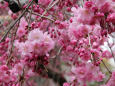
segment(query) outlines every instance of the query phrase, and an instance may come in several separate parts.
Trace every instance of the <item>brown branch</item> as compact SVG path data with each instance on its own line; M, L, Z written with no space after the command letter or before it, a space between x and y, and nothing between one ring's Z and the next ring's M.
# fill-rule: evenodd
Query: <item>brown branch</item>
M34 0L32 0L25 9L19 17L7 27L8 29L6 33L4 35L0 41L0 43L5 40L5 39L7 35L10 31L15 25L24 15L27 11L29 7L30 7Z
M66 80L61 74L54 71L50 69L48 69L48 73L46 74L48 74L48 78L53 79L53 81L57 83L61 86L63 86L63 83L68 81L66 81Z
M102 59L102 62L105 67L110 74L112 74L112 73L104 62Z
M20 7L22 7L20 2L21 1L17 0Z

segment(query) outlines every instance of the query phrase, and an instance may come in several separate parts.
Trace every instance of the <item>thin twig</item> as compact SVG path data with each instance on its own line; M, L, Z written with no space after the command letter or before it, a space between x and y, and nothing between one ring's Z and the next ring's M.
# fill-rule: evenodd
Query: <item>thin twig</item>
M110 45L107 39L108 46L112 55L114 59L114 63L115 61L115 57Z
M112 74L112 73L104 62L102 59L102 62L105 67L110 74Z
M8 59L8 61L7 59L6 65L8 65L10 61L10 60L14 57L11 55L13 51L13 44L15 40L15 38L14 38L11 44L10 56L9 54ZM14 33L13 37L16 37L16 33L18 29L17 27L16 30ZM19 20L18 27L20 23L20 22Z
M60 55L61 52L63 48L63 47L64 46L60 47L56 55L51 58L55 58Z
M52 2L48 5L48 8L45 9L45 10L41 16L38 20L39 21L41 17L43 17L47 13L48 10L50 10L55 5L58 3L59 0L56 0L53 4L51 5ZM51 5L51 6L50 6Z
M33 5L30 11L30 15L29 18L28 25L30 25L31 21L32 12L33 8Z
M32 14L39 16L42 18L42 17L54 22L55 20L48 18L50 17L44 16L43 16L40 14L32 12ZM28 12L30 12L29 10Z
M108 83L111 78L112 74L111 74L105 83L106 85Z

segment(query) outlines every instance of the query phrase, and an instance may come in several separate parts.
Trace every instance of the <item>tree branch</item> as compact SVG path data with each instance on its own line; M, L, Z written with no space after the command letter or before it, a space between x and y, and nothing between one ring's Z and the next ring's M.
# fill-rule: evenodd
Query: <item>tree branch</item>
M66 81L66 80L61 74L54 71L50 69L46 69L48 70L48 76L50 79L54 79L52 80L57 83L61 86L63 86L63 83L68 81Z
M0 41L0 43L5 40L5 39L7 35L10 31L15 25L23 16L28 9L30 7L34 0L32 0L25 9L19 17L7 27L8 29L6 33L4 35Z

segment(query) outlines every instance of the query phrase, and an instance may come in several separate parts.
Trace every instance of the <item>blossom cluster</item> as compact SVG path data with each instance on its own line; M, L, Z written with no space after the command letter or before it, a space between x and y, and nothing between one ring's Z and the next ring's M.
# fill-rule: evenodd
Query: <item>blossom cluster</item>
M99 0L101 1L95 0L91 0L93 1L85 1L82 5L82 7L72 7L72 11L74 16L70 18L70 21L68 31L68 35L70 39L70 41L69 45L66 45L66 53L68 52L73 52L68 55L67 53L69 59L68 60L72 62L74 62L75 66L74 69L74 73L72 81L72 83L65 83L64 86L73 86L75 85L86 86L88 85L87 82L91 82L92 80L96 81L97 78L97 81L103 81L104 75L101 71L100 68L98 71L96 70L93 71L92 67L90 66L91 63L93 64L93 68L98 70L100 63L104 62L103 61L102 58L108 58L106 59L112 58L112 53L108 50L104 51L101 47L108 39L107 33L110 33L114 31L114 14L115 10L113 4L115 2L107 0ZM81 66L80 64L85 62L88 64L83 64L86 66ZM114 86L115 83L111 84L107 85L108 86ZM74 45L70 44L73 43L73 40L75 44ZM112 80L110 78L110 84ZM98 67L94 67L97 66L99 66ZM91 67L91 69L89 69L90 67ZM111 22L111 27L110 25ZM89 60L91 61L90 63ZM69 51L68 50L69 47ZM92 70L90 71L88 70ZM93 74L94 72L94 76ZM85 75L86 73L86 77ZM73 73L73 70L72 71ZM95 76L96 74L96 77Z
M49 57L48 52L52 50L54 47L54 42L50 37L47 32L43 33L41 30L40 31L38 27L37 29L35 29L29 32L28 37L27 35L27 40L24 42L19 42L17 39L15 42L15 46L18 50L19 54L20 52L21 57L25 59L25 60L29 66L34 68L36 70L34 67L35 66L38 64L47 65L48 61L47 61Z
M114 38L115 27L115 0L39 0L38 3L33 2L32 5L30 2L33 0L29 0L29 2L17 13L12 13L8 7L8 3L3 0L0 4L0 15L9 15L11 19L10 21L14 21L13 25L9 22L7 21L0 23L0 81L0 86L38 86L32 79L40 76L53 79L53 81L58 83L61 86L76 86L115 86L115 71L110 68L109 64L105 61L113 58L115 61L115 51L113 48L115 44L108 41L110 36ZM102 48L106 42L110 48L106 50ZM23 14L24 11L26 13L20 17L17 16ZM50 74L47 69L50 69ZM29 8L28 4L31 4ZM7 30L11 30L8 33ZM57 80L61 78L63 80ZM68 68L65 70L66 66ZM9 23L11 24L8 26ZM1 17L0 20L1 22Z

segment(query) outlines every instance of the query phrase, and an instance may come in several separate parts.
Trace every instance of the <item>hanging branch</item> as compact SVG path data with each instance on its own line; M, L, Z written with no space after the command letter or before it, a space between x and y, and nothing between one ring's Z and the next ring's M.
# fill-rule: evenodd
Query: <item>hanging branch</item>
M29 11L28 12L33 14L34 15L41 16L39 17L47 19L53 22L56 21L46 16L43 16L40 14Z

